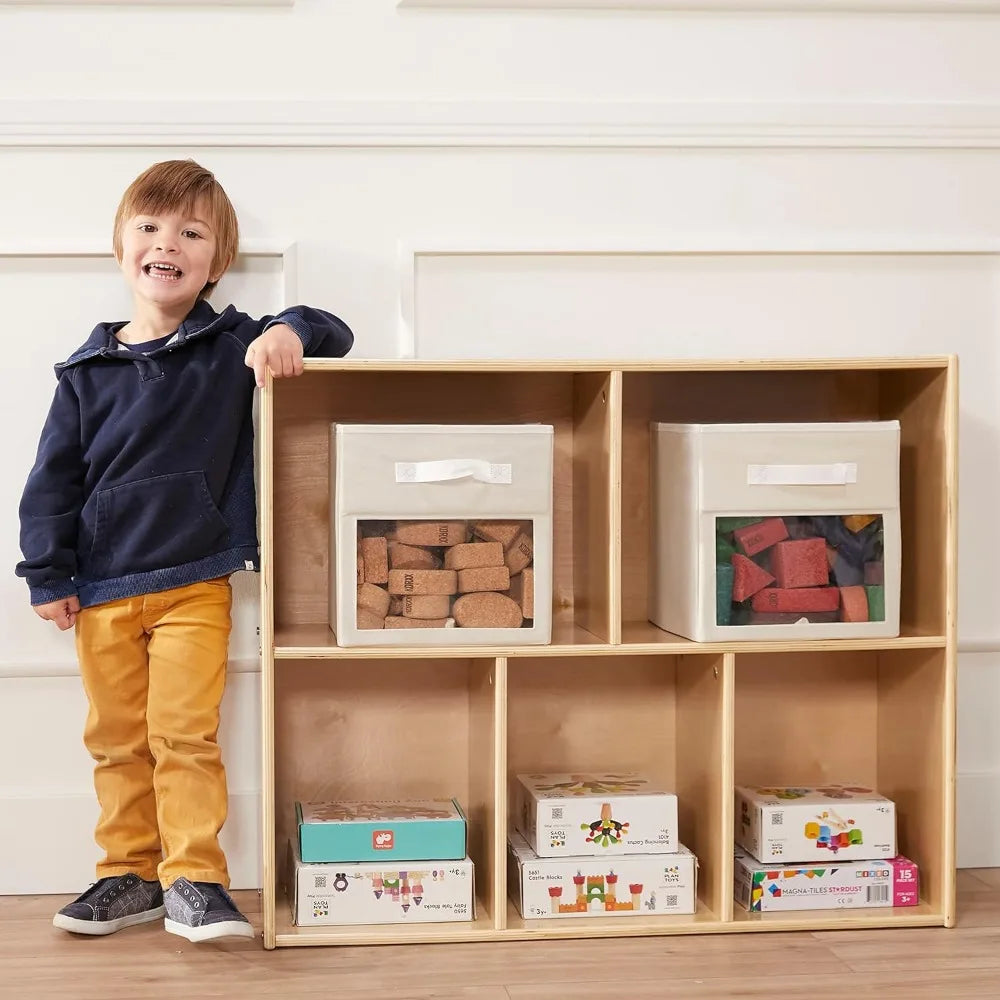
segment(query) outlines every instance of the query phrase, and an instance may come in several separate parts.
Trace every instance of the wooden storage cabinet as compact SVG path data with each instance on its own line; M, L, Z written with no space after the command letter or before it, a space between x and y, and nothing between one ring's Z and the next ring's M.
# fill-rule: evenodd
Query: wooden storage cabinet
M302 378L270 382L261 395L258 437L262 558L263 902L265 946L452 941L951 924L954 919L956 360L936 357L811 361L597 363L545 362L308 361ZM903 553L900 638L696 643L662 632L646 620L649 537L649 422L654 421L782 421L899 419L902 433L900 501ZM554 428L553 642L545 647L339 648L327 620L329 537L329 424L333 422L550 423ZM506 839L510 777L522 770L642 769L678 792L681 840L699 859L698 906L695 915L524 922L507 896ZM470 854L476 866L477 918L470 923L296 928L290 921L284 874L295 800L367 796L457 796L468 813ZM748 914L733 906L733 787L745 783L814 783L837 780L869 783L897 802L899 848L921 866L921 904L912 908Z

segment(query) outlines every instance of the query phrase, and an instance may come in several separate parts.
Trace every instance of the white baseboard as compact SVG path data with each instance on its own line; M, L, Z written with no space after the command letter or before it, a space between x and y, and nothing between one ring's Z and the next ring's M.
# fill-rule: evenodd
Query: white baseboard
M960 773L957 777L957 863L959 868L1000 867L1000 772L981 772L977 773Z
M95 880L94 866L100 854L92 836L98 813L94 795L71 794L0 798L0 842L3 846L4 863L0 867L0 895L17 894L80 893ZM228 820L220 838L228 860L232 888L237 889L260 887L260 795L256 792L230 794Z

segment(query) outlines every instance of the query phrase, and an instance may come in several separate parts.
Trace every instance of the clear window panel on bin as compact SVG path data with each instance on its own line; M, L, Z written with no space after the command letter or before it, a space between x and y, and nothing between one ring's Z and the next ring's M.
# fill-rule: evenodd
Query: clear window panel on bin
M395 520L359 520L357 538L357 628L362 629L476 628L529 628L533 626L534 578L533 553L534 526L532 520L470 519L399 519Z
M883 518L880 514L853 514L757 516L722 516L715 519L717 625L724 626L885 621Z

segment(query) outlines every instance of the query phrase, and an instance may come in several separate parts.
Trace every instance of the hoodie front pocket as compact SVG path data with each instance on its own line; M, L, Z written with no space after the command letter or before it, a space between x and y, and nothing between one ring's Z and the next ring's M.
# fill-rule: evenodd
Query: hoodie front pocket
M164 475L98 491L93 549L94 573L103 576L117 576L178 566L213 554L228 534L228 526L214 503L202 470Z

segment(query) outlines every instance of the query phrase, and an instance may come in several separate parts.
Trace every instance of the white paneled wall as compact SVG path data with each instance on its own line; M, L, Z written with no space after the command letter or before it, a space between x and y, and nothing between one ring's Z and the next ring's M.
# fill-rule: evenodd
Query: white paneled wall
M299 300L337 311L357 332L355 356L570 357L829 355L957 351L962 360L959 862L1000 865L1000 738L992 718L1000 701L1000 639L990 538L1000 500L1000 363L997 345L1000 243L1000 16L922 13L710 14L643 11L421 9L387 0L298 0L290 5L41 6L0 2L0 294L6 321L4 364L0 366L5 474L0 483L0 728L0 892L73 891L89 881L95 856L90 764L80 741L84 710L70 637L35 619L17 578L17 502L54 384L51 366L83 341L96 321L123 317L129 305L107 250L116 200L133 177L155 159L191 155L215 170L235 201L250 255L223 281L214 298L259 314ZM241 573L223 734L233 799L226 836L235 886L258 884L257 580Z

